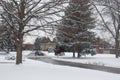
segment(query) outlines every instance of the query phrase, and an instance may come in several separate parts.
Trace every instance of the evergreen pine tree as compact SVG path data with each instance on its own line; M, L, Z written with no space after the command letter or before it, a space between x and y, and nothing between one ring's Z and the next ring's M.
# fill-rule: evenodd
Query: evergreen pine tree
M78 56L79 58L81 54L80 53L84 48L88 47L92 38L93 34L90 30L94 28L95 27L94 24L95 19L91 17L93 16L91 16L92 14L92 8L89 2L89 0L70 0L69 4L66 9L65 14L64 18L63 16L63 21L61 22L62 26L60 26L56 29L58 29L57 32L56 36L57 36L58 43L66 45L70 45L73 50L73 53L78 52ZM74 53L73 56L74 57L75 57Z
M4 11L2 13L1 21L0 24L1 22L0 27L0 49L6 51L8 54L9 52L10 51L15 50L15 40L13 39L13 35L12 32L13 34L13 29L9 27L9 26L5 20L3 19L6 18L8 20L9 17L11 21L12 20L12 16ZM11 12L15 10L11 7L13 7L13 3L8 3L4 1L4 3L7 5L5 6L9 8L9 12L10 10ZM14 23L15 24L16 24L15 20Z
M41 48L41 38L38 37L38 39L37 37L34 43L34 46L35 50L40 50Z

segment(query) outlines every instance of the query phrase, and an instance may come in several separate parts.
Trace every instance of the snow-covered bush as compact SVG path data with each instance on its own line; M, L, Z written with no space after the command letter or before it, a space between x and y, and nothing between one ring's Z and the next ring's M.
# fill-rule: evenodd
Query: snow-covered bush
M17 57L13 54L7 54L5 57L6 60L15 60L16 58Z

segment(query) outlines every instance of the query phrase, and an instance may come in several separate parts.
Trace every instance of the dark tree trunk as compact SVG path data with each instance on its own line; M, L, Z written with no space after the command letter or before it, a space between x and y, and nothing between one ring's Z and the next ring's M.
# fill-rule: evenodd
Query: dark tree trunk
M75 51L73 51L73 58L75 58Z
M17 46L16 44L17 52L17 58L16 56L17 60L16 58L16 64L21 64L22 62L22 52L23 38L24 35L23 32L25 26L23 22L25 21L23 20L25 16L25 1L23 0L21 0L21 4L18 10L18 17L20 18L19 25L19 31L17 32L17 36L14 37L18 37L16 39Z
M16 53L17 51L16 56L16 64L22 64L22 51L23 39L23 34L21 32L17 35L19 36L16 36L15 41L16 45L15 43L16 47Z
M74 44L72 49L73 53L73 58L75 58L75 46Z
M118 58L119 56L119 42L117 38L115 40L115 57Z
M77 57L80 58L81 57L80 50L80 43L77 43L76 46L76 50L78 54Z
M81 57L80 52L78 52L78 56L76 57L80 58Z
M20 46L18 47L17 48L17 53L16 60L16 64L21 64L22 62L22 50Z
M23 41L23 37L22 34L19 40L20 41L16 41L17 45L16 43L16 52L17 50L16 59L16 64L22 64L22 47Z

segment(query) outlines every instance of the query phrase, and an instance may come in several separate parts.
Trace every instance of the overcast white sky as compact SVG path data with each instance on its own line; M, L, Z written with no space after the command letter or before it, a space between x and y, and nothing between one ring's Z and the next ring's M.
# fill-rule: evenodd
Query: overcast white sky
M34 44L35 39L38 37L48 37L52 40L55 36L56 35L52 35L44 32L40 30L36 30L31 32L32 35L28 35L24 36L24 43L29 43Z
M50 37L50 38L53 38L54 37L54 35L49 35L46 33L42 31L33 31L30 33L33 34L32 36L26 36L24 37L24 43L32 43L32 45L37 37L43 37L43 36ZM93 30L97 34L96 36L104 39L104 40L106 40L106 41L111 41L112 44L113 40L112 41L110 40L110 37L111 35L108 32L104 32L97 29ZM98 19L99 20L101 19L100 16L97 14L92 15L95 16L97 20ZM107 16L104 17L106 21L107 20L107 21L110 20L109 17ZM98 7L100 11L102 10L102 7ZM101 27L102 26L96 25L97 27ZM94 9L95 13L97 12ZM34 35L34 36L33 36Z

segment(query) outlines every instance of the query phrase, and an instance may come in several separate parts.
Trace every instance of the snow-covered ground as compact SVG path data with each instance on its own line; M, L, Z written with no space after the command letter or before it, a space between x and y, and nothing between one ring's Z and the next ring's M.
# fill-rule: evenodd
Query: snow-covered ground
M91 64L95 65L106 66L120 68L120 58L115 58L115 55L111 54L99 54L92 56L91 55L83 56L80 58L72 58L72 56L73 54L69 52L65 52L65 56L59 56L55 57L54 54L54 53L43 52L47 55L50 56L54 57L53 58L53 59L62 60L63 61L67 61L79 63ZM77 57L77 54L76 55Z
M7 60L6 57L13 56L11 55L16 56L16 52L10 52L10 54L6 54L5 52L0 52L0 63L15 63L15 60ZM23 61L26 59L27 55L31 53L33 51L23 51Z
M117 74L105 72L93 70L87 69L77 68L65 66L55 65L46 63L39 61L37 61L26 59L22 62L24 63L20 65L15 65L14 60L13 61L11 60L5 60L4 57L6 55L0 55L0 80L120 80L120 74ZM26 56L29 52L30 53L29 51L25 51L22 53ZM52 54L47 54L50 56L55 56ZM69 56L65 57L68 58L68 57ZM8 62L8 63L5 62L9 61Z

